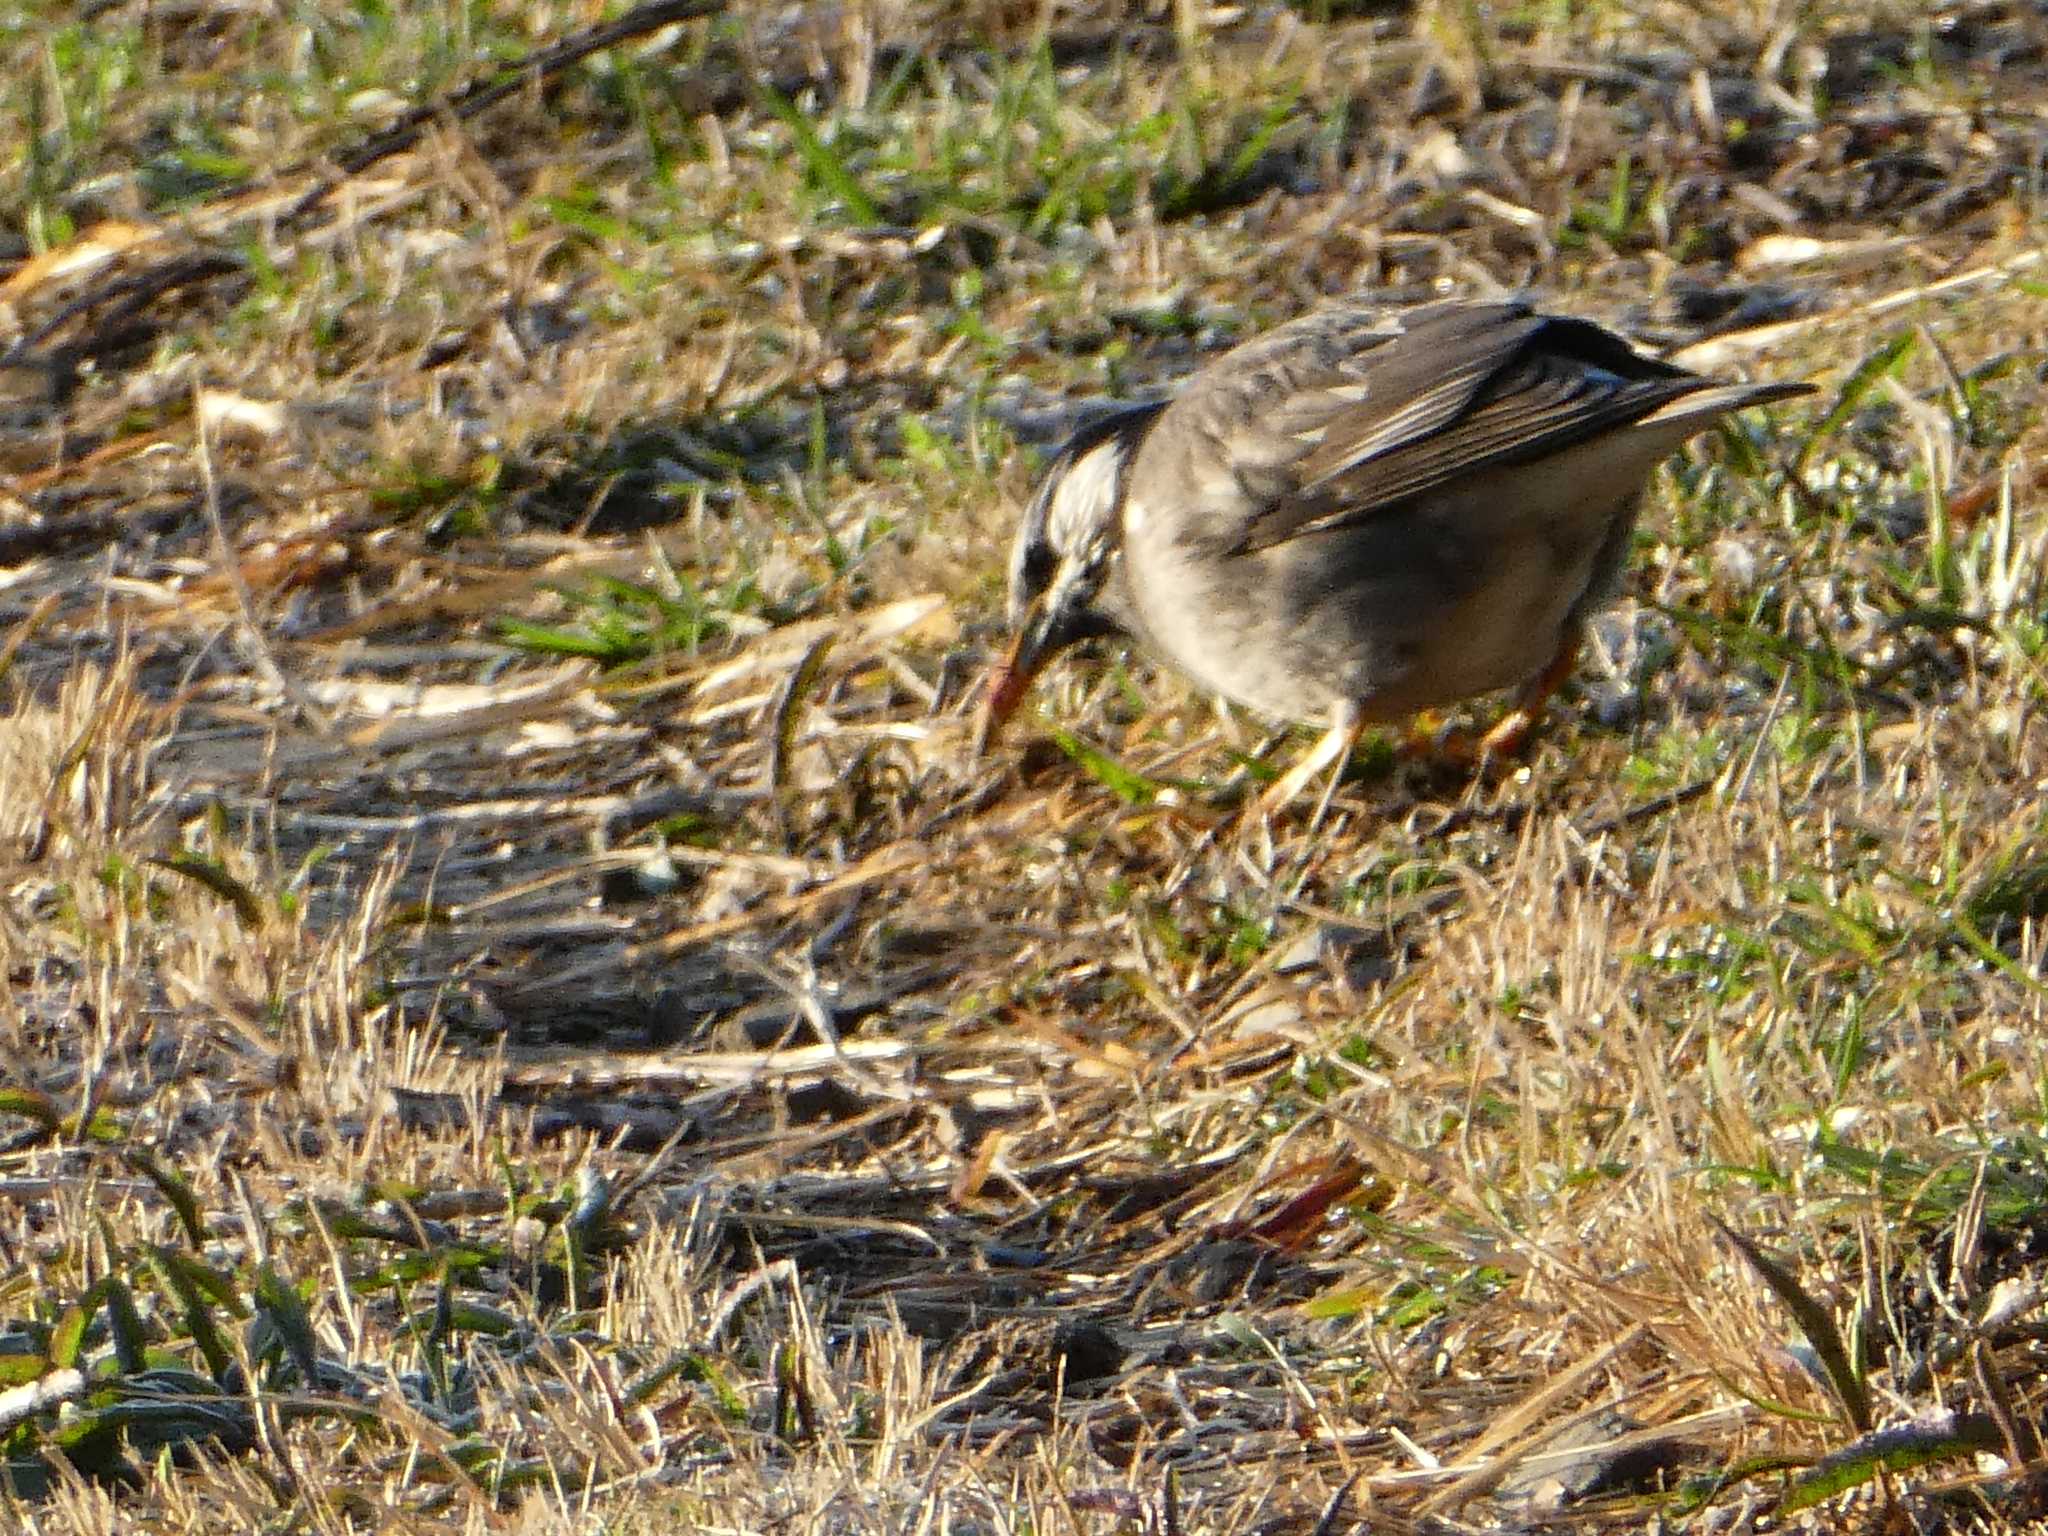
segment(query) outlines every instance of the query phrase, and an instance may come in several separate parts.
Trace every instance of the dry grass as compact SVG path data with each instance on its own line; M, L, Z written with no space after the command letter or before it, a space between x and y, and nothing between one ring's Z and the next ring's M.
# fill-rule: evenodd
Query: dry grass
M595 21L596 6L272 7L118 3L0 20L0 94L21 128L0 183L0 1381L11 1519L27 1531L964 1531L2019 1530L2041 1515L2047 779L2039 507L2039 122L2048 102L2048 23L2032 5L1257 5L891 0L756 7L617 39L484 103L452 92ZM1217 829L1288 753L1138 659L1105 652L1058 668L1015 752L974 762L963 713L995 635L1003 543L1038 456L1087 398L1162 385L1246 330L1362 288L1412 297L1523 287L1717 367L1820 382L1816 408L1745 421L1672 463L1646 517L1632 594L1527 769L1491 784L1363 762L1330 804L1244 842Z

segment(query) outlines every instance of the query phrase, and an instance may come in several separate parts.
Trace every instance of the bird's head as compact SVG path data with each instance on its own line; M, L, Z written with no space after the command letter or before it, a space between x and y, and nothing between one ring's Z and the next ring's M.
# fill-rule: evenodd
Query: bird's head
M989 675L976 737L984 747L1019 705L1039 671L1062 650L1083 640L1128 632L1118 594L1124 484L1129 464L1164 403L1155 402L1111 412L1082 428L1060 449L1026 510L1011 554L1007 614L1013 637L1010 650Z

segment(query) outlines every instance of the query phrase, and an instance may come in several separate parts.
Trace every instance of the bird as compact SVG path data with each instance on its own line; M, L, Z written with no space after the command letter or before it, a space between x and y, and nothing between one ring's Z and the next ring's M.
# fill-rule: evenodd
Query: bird
M1516 754L1575 665L1589 618L1617 593L1645 485L1661 460L1726 413L1811 392L1809 384L1724 382L1651 357L1600 325L1514 299L1439 302L1400 311L1359 301L1320 309L1248 339L1202 367L1172 396L1120 405L1084 423L1056 453L1020 521L1008 568L1009 649L987 676L974 737L985 752L1053 656L1091 637L1128 637L1206 690L1270 718L1326 724L1318 744L1265 790L1256 811L1269 817L1348 755L1363 730L1505 688L1516 690L1504 715L1463 754L1481 761Z

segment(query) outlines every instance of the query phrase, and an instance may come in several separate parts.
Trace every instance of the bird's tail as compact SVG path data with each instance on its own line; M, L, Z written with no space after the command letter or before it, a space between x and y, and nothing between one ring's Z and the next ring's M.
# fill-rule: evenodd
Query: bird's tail
M1638 421L1638 426L1704 424L1712 418L1736 410L1813 393L1816 386L1801 382L1749 383L1718 385L1687 393Z

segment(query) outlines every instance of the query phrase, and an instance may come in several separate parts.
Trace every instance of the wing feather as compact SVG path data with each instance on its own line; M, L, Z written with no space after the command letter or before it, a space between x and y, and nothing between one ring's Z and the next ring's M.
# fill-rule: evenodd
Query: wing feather
M1522 304L1505 304L1426 311L1396 334L1374 333L1369 348L1292 377L1288 397L1269 406L1269 419L1284 422L1302 451L1256 477L1262 503L1246 522L1236 549L1246 552L1363 521L1475 471L1545 457L1617 426L1642 419L1686 395L1714 386L1714 381L1644 356L1590 322L1535 314Z

